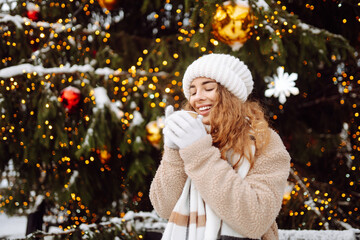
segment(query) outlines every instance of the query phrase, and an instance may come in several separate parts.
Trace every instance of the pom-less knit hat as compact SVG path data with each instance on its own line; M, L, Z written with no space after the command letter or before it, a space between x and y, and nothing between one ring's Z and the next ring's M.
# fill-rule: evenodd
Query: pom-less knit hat
M247 98L252 91L253 87L253 81L251 73L246 65L241 61L237 58L233 56L225 54L209 54L203 56L192 63L188 67L184 75L182 84L185 97L189 100L190 96L190 85L192 81L196 78L200 77L204 77L212 79L224 86L228 90L241 100L244 102L248 99Z

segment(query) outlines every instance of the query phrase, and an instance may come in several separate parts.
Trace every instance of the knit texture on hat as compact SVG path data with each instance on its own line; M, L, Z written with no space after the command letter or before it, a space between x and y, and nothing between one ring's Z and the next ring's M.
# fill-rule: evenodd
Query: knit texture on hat
M248 99L247 98L252 91L254 85L251 73L246 65L241 61L237 58L233 56L225 54L208 54L210 55L205 55L191 63L185 72L183 79L183 91L185 96L189 101L190 95L190 85L192 81L196 78L200 77L204 77L212 79L221 84L237 97L244 102Z

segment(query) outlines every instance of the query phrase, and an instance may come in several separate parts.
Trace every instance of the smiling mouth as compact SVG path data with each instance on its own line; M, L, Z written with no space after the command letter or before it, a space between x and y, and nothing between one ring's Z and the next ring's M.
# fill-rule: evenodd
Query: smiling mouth
M198 108L198 113L203 116L207 116L210 112L212 107L211 105L209 106L203 106Z
M211 109L211 107L209 106L203 106L205 107L200 107L199 110L201 111L205 111Z

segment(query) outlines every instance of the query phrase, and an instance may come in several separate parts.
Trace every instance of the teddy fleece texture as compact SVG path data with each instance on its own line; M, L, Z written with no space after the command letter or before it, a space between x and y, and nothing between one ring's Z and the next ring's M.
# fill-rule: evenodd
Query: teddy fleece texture
M243 180L228 163L221 158L219 149L213 146L211 136L207 135L186 148L178 150L165 147L162 160L150 187L150 199L155 210L161 217L168 219L181 193L187 177L190 177L204 200L214 211L217 215L237 232L249 238L260 238L266 240L278 239L278 229L275 220L281 207L284 191L290 168L290 157L279 135L275 131L271 130L270 142L263 153L257 157L254 164Z

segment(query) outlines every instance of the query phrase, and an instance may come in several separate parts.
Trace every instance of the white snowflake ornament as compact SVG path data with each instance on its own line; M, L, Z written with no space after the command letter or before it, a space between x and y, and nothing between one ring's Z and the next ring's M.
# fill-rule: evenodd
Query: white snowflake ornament
M278 97L280 103L283 104L286 102L286 97L290 97L290 94L295 95L299 94L299 90L296 86L295 82L298 78L298 74L296 73L291 73L291 74L284 72L284 68L282 67L278 67L277 70L277 75L273 75L273 77L265 77L265 82L269 83L268 84L268 88L265 92L265 96L268 97Z

